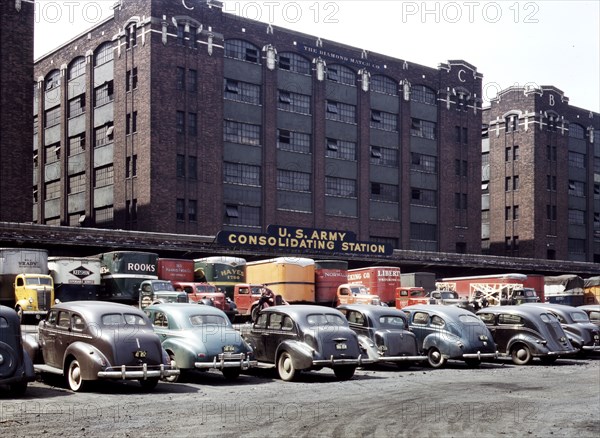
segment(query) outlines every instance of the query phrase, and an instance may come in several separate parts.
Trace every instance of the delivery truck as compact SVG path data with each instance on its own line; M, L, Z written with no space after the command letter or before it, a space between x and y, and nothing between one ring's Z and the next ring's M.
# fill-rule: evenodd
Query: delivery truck
M55 299L61 302L80 300L98 300L101 294L101 264L99 258L89 257L62 257L57 256L48 258L48 269L54 283Z

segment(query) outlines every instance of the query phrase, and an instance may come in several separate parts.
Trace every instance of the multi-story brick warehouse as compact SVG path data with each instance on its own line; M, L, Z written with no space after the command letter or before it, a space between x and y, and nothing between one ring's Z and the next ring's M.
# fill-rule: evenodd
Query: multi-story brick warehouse
M483 114L484 126L482 173L483 188L482 213L483 250L493 254L548 259L600 262L600 114L569 105L569 100L560 90L550 85L532 89L513 87L500 92Z
M122 0L114 8L114 16L35 62L35 76L39 82L35 111L37 148L34 155L39 184L35 189L37 223L109 227L147 231L212 235L223 229L263 230L272 224L355 231L358 239L392 243L396 248L476 253L481 251L480 193L481 169L481 103L482 75L465 61L451 61L431 68L227 14L218 2L177 2L169 0Z
M30 189L23 189L31 186L33 168L31 158L31 145L33 140L31 127L33 118L31 111L33 100L33 92L31 79L33 75L33 45L34 11L33 2L24 2L20 0L5 0L0 3L0 221L28 222L32 220L32 195Z

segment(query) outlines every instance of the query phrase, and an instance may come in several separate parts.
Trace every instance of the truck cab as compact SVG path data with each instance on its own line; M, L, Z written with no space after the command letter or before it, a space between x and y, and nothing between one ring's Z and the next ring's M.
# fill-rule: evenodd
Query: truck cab
M35 315L39 316L47 313L54 303L54 287L51 275L35 274L18 274L14 279L15 309L21 321L24 315Z
M234 285L234 302L240 315L250 316L251 314L253 306L258 302L261 296L261 289L265 286L261 284L251 284L243 283Z
M174 281L173 285L176 291L182 291L187 294L189 302L197 303L206 299L210 300L214 306L226 312L232 310L226 298L224 293L219 291L215 285L205 282L186 282Z
M368 288L361 284L346 283L338 286L337 293L337 305L346 304L358 304L381 305L381 301L379 296L370 294Z
M176 291L170 281L160 280L145 280L140 284L139 295L139 306L141 310L152 304L159 303L185 303L189 302L187 293L180 291Z
M396 290L396 295L395 306L398 310L408 306L416 304L429 304L429 299L423 287L397 287Z

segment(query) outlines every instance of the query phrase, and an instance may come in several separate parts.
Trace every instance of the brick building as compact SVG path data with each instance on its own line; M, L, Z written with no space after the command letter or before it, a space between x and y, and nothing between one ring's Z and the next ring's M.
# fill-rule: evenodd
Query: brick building
M502 91L483 112L484 136L482 147L482 224L483 252L498 255L593 262L600 263L600 114L569 105L569 100L560 89L550 86L528 89L513 87Z
M33 76L33 47L34 7L33 3L19 0L5 0L0 3L0 221L27 222L32 221L32 196L31 191L33 166L31 161L32 127L33 82L29 82Z
M228 14L219 2L176 2L168 0L123 0L114 6L114 16L36 61L37 97L34 112L36 131L34 157L38 184L34 192L36 223L119 228L144 231L212 235L221 230L264 231L269 224L275 224L354 231L359 239L383 242L405 249L477 253L481 251L480 193L481 169L482 75L466 61L450 61L431 68Z

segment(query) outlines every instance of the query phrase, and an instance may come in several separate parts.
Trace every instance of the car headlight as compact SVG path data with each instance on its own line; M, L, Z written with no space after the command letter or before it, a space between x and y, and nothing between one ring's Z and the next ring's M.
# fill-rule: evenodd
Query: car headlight
M488 337L485 335L480 335L479 338L479 340L484 341L488 341Z
M31 305L34 301L32 297L29 298L29 302Z

